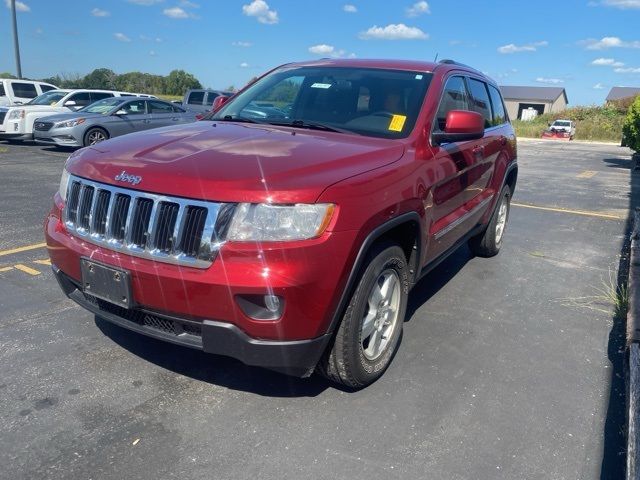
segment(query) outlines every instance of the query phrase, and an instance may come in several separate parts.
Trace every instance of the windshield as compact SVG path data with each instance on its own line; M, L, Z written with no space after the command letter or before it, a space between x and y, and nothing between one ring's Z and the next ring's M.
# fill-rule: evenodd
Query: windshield
M115 107L125 102L122 98L107 98L93 103L79 110L80 112L93 113L105 115L112 111Z
M26 104L31 105L53 105L58 102L68 94L68 92L54 91L49 91L38 96Z
M553 125L553 126L564 127L570 127L570 122L568 121L555 121Z
M285 67L261 79L216 112L209 115L205 119L247 121L335 131L387 138L402 138L408 136L414 125L432 76L428 73L367 68L321 67Z

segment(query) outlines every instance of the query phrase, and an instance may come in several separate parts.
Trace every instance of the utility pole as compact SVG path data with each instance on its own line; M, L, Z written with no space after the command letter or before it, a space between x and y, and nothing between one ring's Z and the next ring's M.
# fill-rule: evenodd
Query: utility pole
M15 59L17 71L17 78L22 79L21 65L20 58L18 36L17 28L16 7L16 0L11 0L11 5L13 24L14 49L15 53Z

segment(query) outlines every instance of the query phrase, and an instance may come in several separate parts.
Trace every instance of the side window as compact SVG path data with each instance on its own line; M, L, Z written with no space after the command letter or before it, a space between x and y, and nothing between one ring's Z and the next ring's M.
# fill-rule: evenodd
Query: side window
M468 95L464 80L462 77L455 76L448 79L445 85L444 90L437 113L437 128L442 131L444 131L446 124L446 118L449 111L454 110L469 110L468 101Z
M44 84L40 84L41 89L43 93L44 93L51 90L55 90L57 88L51 85Z
M112 93L104 92L92 92L90 93L91 97L91 101L93 102L107 98L110 98L114 96Z
M145 100L140 100L138 101L132 101L124 105L121 109L125 111L127 115L133 115L144 114L146 113L145 106Z
M194 91L189 94L189 95L187 103L193 105L202 105L204 100L205 92L201 91Z
M490 128L493 124L493 119L491 109L491 104L490 102L486 84L483 82L469 77L469 87L471 95L471 110L472 110L480 114L484 117L485 128Z
M493 110L493 125L496 126L504 124L507 120L504 105L499 91L493 86L489 85L489 89Z
M148 103L149 109L149 113L154 114L169 114L173 113L173 109L171 105L167 103L156 101L149 101Z
M214 92L210 92L207 94L207 98L205 104L208 106L212 106L213 104L214 99L218 96L220 96L216 93Z
M14 93L14 96L18 97L27 98L34 98L38 95L34 84L25 83L17 82L11 82L11 86Z
M185 110L181 108L176 105L172 105L173 112L178 113L184 113L185 111Z
M0 84L0 97L2 97L6 96L5 89L4 91L4 86L1 82Z
M90 104L91 100L89 92L82 92L73 95L66 101L75 101L77 107L83 107Z

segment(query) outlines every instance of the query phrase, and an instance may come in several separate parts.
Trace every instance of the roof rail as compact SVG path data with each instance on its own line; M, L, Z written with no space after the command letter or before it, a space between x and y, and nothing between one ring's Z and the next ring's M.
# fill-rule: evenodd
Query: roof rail
M456 61L451 59L443 59L438 62L438 63L443 64L448 64L462 66L464 67L473 69L474 68L467 65Z

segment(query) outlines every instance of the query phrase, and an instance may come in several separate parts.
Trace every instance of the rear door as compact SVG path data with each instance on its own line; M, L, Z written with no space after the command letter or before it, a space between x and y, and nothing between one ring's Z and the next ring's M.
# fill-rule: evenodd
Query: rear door
M175 113L172 105L166 102L155 100L149 100L148 104L151 122L149 128L157 128L179 123L180 117L177 113Z
M39 95L34 84L25 82L15 81L9 82L9 87L11 90L12 102L16 104L21 104L26 103L37 96Z
M428 175L435 180L432 192L432 222L429 228L431 243L427 256L427 261L433 260L452 246L477 222L488 203L479 198L469 201L470 181L473 177L472 171L479 159L480 146L485 142L480 140L446 143L432 146L433 159L430 163ZM454 74L446 79L433 125L433 131L445 131L447 113L453 110L471 110L471 98L464 74Z

